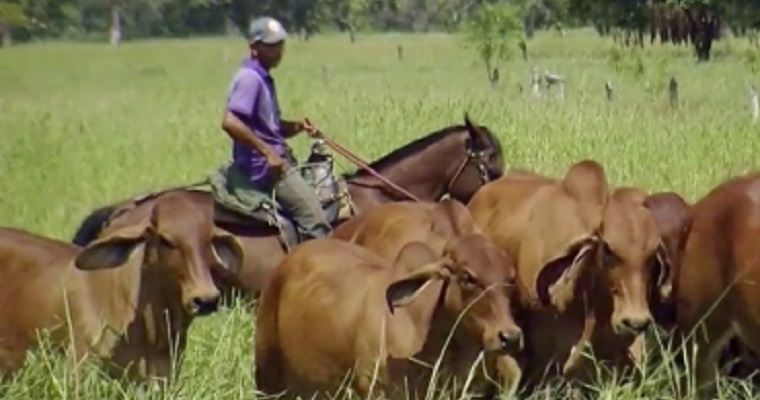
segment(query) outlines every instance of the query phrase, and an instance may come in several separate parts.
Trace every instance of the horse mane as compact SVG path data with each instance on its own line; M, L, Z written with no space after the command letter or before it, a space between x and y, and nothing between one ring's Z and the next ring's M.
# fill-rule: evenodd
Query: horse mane
M446 127L428 134L422 137L418 138L372 162L368 165L375 171L379 171L399 162L401 160L422 152L441 140L457 134L466 133L467 129L466 125L460 124ZM502 155L502 146L500 142L488 128L482 125L478 125L479 130L483 133L490 145L494 147L498 154ZM359 168L352 172L347 172L342 174L343 178L348 179L361 176L370 175L364 168Z

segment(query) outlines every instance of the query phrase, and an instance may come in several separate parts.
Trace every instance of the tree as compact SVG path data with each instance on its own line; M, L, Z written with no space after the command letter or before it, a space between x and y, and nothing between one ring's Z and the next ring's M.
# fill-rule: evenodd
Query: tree
M333 22L343 31L348 32L351 43L355 43L357 29L362 23L362 17L366 15L367 9L367 0L325 0L326 7L330 12Z
M223 34L233 26L244 35L252 18L267 15L277 18L294 34L299 31L306 37L321 30L337 28L347 33L352 40L363 29L407 31L456 30L474 11L487 4L509 2L519 10L528 36L532 34L533 28L542 29L577 18L581 13L569 5L571 1L584 5L583 10L592 10L626 0L513 0L249 0L0 0L0 13L6 16L4 21L0 15L0 32L12 32L19 41L41 38L65 37L69 39L101 37L106 41L110 31L113 44L133 38L160 37L187 37L191 35ZM748 0L724 0L734 5L733 14L744 16L751 14L740 7ZM23 16L23 23L17 22L19 15Z
M516 5L520 11L520 15L522 19L526 37L529 39L534 36L535 29L538 23L549 26L558 26L562 19L566 18L568 3L566 0L513 0L512 3Z
M0 47L2 47L10 42L11 30L24 27L29 23L28 18L21 5L13 3L0 2Z
M462 29L466 45L475 49L483 62L490 82L495 84L495 68L499 62L509 60L513 54L514 47L520 35L521 25L519 14L519 10L508 4L483 4L477 8L467 20L463 22Z

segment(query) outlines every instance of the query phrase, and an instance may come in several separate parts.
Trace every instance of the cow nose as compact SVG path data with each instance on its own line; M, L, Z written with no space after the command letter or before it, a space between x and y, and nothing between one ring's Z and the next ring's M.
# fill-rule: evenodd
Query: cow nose
M632 318L626 318L622 320L622 325L628 330L638 334L641 333L647 329L651 322L649 318L636 319Z
M502 349L508 351L518 351L522 350L523 346L523 333L519 330L514 330L510 331L500 331L498 335Z
M192 299L190 307L193 314L201 316L207 315L217 311L219 302L219 296L197 296Z

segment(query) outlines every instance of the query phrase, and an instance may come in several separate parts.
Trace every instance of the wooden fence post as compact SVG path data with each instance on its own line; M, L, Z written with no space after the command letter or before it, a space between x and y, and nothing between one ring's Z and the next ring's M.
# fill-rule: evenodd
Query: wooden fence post
M608 102L612 102L614 98L614 94L612 86L610 82L608 80L605 84L605 87L606 97L608 101Z
M751 118L753 122L756 122L760 116L760 106L758 96L758 92L756 87L753 83L749 89L749 106Z
M669 87L669 96L670 106L674 109L678 107L679 93L678 95L679 86L674 76L670 78Z
M533 67L531 74L531 81L530 85L531 87L532 93L535 97L539 97L540 95L540 78L537 67Z
M493 89L496 87L499 81L500 77L500 75L498 67L494 67L490 74L489 75L489 80Z
M323 80L324 83L327 84L329 83L329 74L328 69L326 65L322 64L321 67L322 76Z

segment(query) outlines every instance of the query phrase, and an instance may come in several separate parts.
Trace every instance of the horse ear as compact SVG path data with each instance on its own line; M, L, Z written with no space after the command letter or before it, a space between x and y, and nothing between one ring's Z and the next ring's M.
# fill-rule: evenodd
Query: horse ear
M468 129L473 128L474 128L474 126L469 116L469 112L467 110L464 114L464 122L466 127L467 125Z
M468 147L473 148L481 148L487 145L484 141L483 135L481 134L480 130L472 121L469 116L469 112L465 112L464 117L464 121L465 127L469 135L467 142Z

